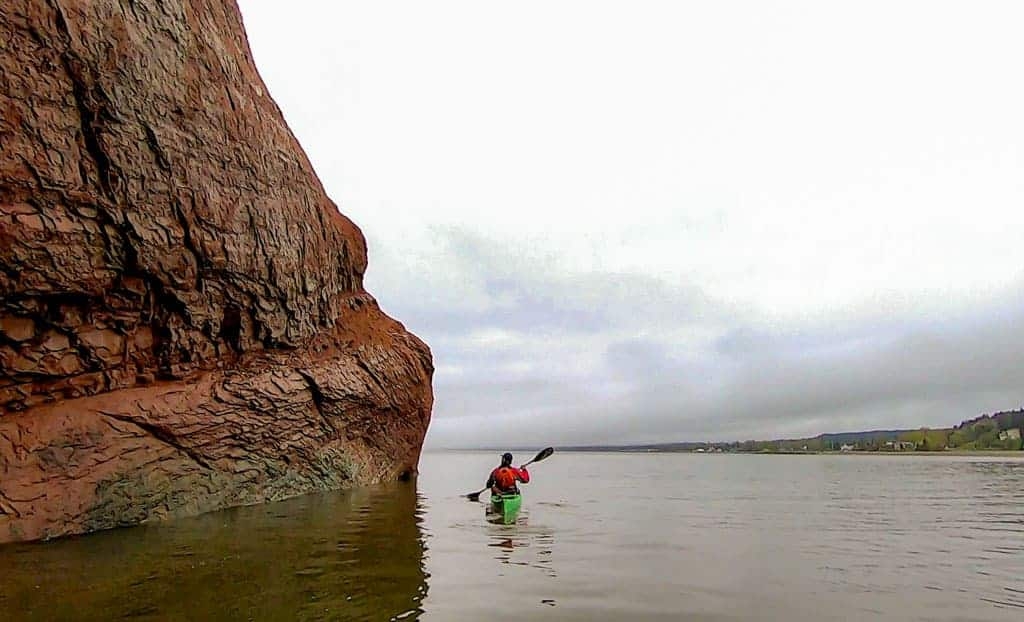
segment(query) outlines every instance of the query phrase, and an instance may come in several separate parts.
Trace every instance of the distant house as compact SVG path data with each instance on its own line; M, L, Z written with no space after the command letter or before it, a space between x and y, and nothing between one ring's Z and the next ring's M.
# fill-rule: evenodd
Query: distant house
M1005 430L999 433L999 440L1003 441L1008 440L1021 440L1021 430L1018 428L1010 428L1012 429Z
M855 449L855 445L843 444L840 449L843 452L847 452L852 451Z
M912 441L900 441L896 444L895 449L902 451L916 451L916 443Z

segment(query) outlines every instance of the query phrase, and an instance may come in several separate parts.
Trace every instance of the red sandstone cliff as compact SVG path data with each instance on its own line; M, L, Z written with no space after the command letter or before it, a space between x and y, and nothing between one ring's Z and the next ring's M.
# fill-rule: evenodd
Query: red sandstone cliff
M255 70L238 9L232 0L4 0L0 5L0 542L53 537L394 478L414 471L432 407L431 359L428 347L380 310L361 285L367 253L361 232L330 201Z

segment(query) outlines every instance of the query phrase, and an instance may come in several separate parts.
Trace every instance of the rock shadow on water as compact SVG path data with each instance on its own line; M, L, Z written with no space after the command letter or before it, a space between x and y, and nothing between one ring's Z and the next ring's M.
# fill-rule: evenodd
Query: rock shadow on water
M0 609L9 620L266 620L419 619L429 583L424 564L425 543L421 526L423 509L413 483L398 483L390 486L311 495L267 506L237 508L193 518L45 543L0 546Z

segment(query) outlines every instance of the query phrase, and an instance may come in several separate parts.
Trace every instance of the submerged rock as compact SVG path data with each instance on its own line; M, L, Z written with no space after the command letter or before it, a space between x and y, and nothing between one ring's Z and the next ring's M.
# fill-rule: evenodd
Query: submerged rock
M48 538L402 477L414 472L432 407L432 361L428 347L381 311L362 285L367 250L361 231L332 204L256 71L235 2L216 0L4 0L0 10L0 541Z

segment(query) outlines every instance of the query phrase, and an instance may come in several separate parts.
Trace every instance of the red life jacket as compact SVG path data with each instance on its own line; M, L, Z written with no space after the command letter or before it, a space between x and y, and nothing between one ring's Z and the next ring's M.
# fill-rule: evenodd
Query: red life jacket
M497 487L502 490L510 490L515 488L517 479L515 470L510 467L500 467L494 471L494 476Z
M502 491L513 491L517 489L517 481L527 483L530 481L530 476L528 471L524 468L517 468L509 466L495 468L492 472L491 476L496 487Z

